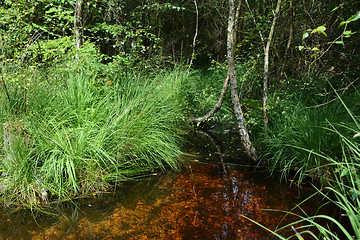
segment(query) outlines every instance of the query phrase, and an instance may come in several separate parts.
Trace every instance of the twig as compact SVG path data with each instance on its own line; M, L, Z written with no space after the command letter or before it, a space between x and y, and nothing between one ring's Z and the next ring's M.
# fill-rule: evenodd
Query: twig
M338 99L337 97L327 102L320 104L312 106L306 107L304 108L315 108L323 106L328 104Z

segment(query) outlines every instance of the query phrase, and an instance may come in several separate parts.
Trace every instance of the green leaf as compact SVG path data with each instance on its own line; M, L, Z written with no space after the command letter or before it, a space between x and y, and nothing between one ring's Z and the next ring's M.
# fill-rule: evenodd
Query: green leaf
M334 8L330 11L332 12L336 11L339 7L340 6L338 6Z
M360 11L357 12L357 13L351 16L348 20L344 21L342 21L339 25L339 27L344 26L342 25L347 24L351 22L358 21L356 20L360 19Z
M308 37L309 35L308 31L307 33L306 31L303 35L302 39L304 39Z
M344 24L348 24L350 22L346 21L342 21L339 25L339 27L343 26Z
M343 8L341 7L345 4L339 4L339 6L338 6L331 10L333 11L330 12L333 12L340 8Z
M325 33L326 27L324 26L320 26L316 28L311 31L311 35L312 34L317 32L318 33L324 34L326 36L328 35Z
M316 47L315 47L310 50L314 51L318 51L320 50Z
M312 53L311 57L314 57L320 53L318 52L317 52L313 54Z
M343 33L347 39L348 38L351 37L352 34L354 34L351 30L347 30L349 31L346 31Z
M326 29L326 27L324 26L320 26L316 28L316 31L320 33L324 32Z
M358 11L358 12L350 17L347 21L349 22L358 21L356 20L360 19L360 11Z
M344 45L344 42L342 41L336 41L335 44L340 44Z
M299 51L301 51L306 47L303 46L298 46Z

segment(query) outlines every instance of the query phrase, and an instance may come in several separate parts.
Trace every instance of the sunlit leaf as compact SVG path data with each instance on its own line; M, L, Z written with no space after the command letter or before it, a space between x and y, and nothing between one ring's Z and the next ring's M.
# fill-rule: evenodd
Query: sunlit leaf
M304 39L308 37L309 35L308 31L307 33L306 31L303 35L302 39Z
M356 20L360 19L360 11L358 11L358 12L350 17L347 21L349 22L358 21Z
M339 4L339 6L338 6L331 10L333 11L330 12L333 12L342 7L344 4Z
M326 29L326 27L324 26L320 26L316 28L316 31L320 33L324 32Z
M324 26L320 26L318 27L311 32L313 33L315 32L323 34L326 36L327 36L326 31L325 33L326 27Z
M347 30L349 31L346 31L343 33L347 39L348 38L351 37L352 34L354 34L351 30Z
M339 25L339 27L343 26L344 24L348 24L350 22L346 21L342 21Z
M342 41L336 41L335 44L340 44L344 45L344 42Z
M347 24L351 22L358 21L356 20L360 19L360 11L357 12L357 13L351 16L348 20L344 21L342 21L339 25L339 27L344 26L342 25Z
M300 52L301 51L306 47L302 46L298 46Z
M318 52L317 52L313 54L312 53L311 57L314 57L320 53Z

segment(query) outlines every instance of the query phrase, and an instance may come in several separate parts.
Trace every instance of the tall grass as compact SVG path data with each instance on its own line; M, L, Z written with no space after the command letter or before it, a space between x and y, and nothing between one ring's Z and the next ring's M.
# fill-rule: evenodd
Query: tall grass
M328 178L328 172L325 166L330 163L327 159L321 156L331 156L336 159L342 157L342 148L340 135L333 131L328 131L332 123L345 124L352 121L351 117L349 116L339 100L325 105L307 107L301 99L295 99L291 101L287 101L285 106L272 119L272 124L269 130L269 138L264 139L269 168L272 172L280 170L284 179L293 178L300 182L309 177L316 181ZM349 129L343 128L344 131L348 133ZM357 99L354 95L351 99Z
M181 121L184 117L184 108L181 101L181 93L188 76L184 71L179 69L172 71L165 71L151 78L143 78L139 77L119 78L112 76L112 81L104 81L81 70L64 76L63 83L54 87L43 85L37 88L38 95L34 93L29 98L30 113L24 118L24 127L31 140L27 143L20 140L14 147L14 152L22 155L14 156L15 161L10 164L2 164L2 171L5 177L0 177L0 184L3 188L1 197L9 203L18 202L37 204L44 195L56 199L70 198L75 196L103 190L112 183L125 180L139 174L157 169L178 168L181 163L179 159L182 138L180 137ZM4 153L2 158L7 157Z
M298 138L288 144L282 143L280 148L278 145L276 149L282 149L277 154L275 160L283 161L279 164L284 167L295 166L301 166L301 164L309 164L304 167L309 169L315 168L320 172L326 172L327 181L324 189L318 190L319 193L323 195L327 202L336 206L340 209L342 222L338 217L324 215L302 216L290 213L299 217L298 221L289 224L275 231L269 230L281 239L289 239L278 234L278 232L285 228L293 228L294 232L293 237L300 239L360 239L360 163L360 125L357 104L360 97L359 92L355 91L355 93L348 102L334 90L338 100L338 105L342 107L341 117L335 121L331 122L325 119L321 127L321 138L318 139L318 145L326 146L332 143L332 139L326 136L336 137L338 145L329 145L333 147L330 151L326 149L315 152L311 147L304 145L300 145ZM309 161L310 158L301 159L301 154L307 154L317 159L321 164ZM287 155L282 153L292 152L295 155L291 158ZM297 122L301 122L303 115L298 115ZM298 136L294 132L292 137L299 136L307 132L302 131ZM309 171L307 170L299 167L300 171ZM292 130L297 129L304 130L303 126ZM290 137L284 138L290 141ZM302 152L297 156L296 152ZM308 139L311 135L306 135ZM285 155L285 159L280 158ZM269 143L274 142L271 139Z

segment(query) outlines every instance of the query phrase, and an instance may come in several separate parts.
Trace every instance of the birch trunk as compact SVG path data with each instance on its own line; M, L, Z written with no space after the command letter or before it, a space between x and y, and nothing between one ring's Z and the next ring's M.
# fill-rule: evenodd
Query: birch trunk
M198 5L196 0L194 0L194 2L196 13L196 23L195 32L193 40L193 46L192 44L193 49L190 62L189 65L188 69L189 71L191 67L194 59L195 57L195 50L197 37L198 33L199 17Z
M75 44L76 50L80 49L80 48L83 44L84 41L83 36L83 11L84 13L83 4L83 0L76 0L74 19L74 26Z
M229 0L229 13L227 35L227 58L229 67L228 72L231 89L231 96L234 112L237 122L237 126L240 136L242 144L247 155L253 160L257 161L257 154L255 149L252 143L247 129L245 123L245 119L241 108L240 101L238 93L238 86L236 73L235 66L235 48L236 40L235 33L236 35L235 28L235 7L234 0Z
M219 99L217 103L212 110L202 117L194 118L189 119L189 121L196 122L200 122L204 121L215 114L221 107L229 85L230 83L231 89L231 97L235 116L237 121L237 125L238 131L240 135L241 142L244 148L245 152L249 157L255 161L258 159L256 151L252 143L247 129L245 123L245 119L241 108L239 96L238 91L238 86L236 73L235 66L235 58L236 32L236 23L239 16L241 4L239 3L237 11L235 9L235 5L234 0L229 0L229 14L227 34L227 58L229 67L228 74L226 79Z

